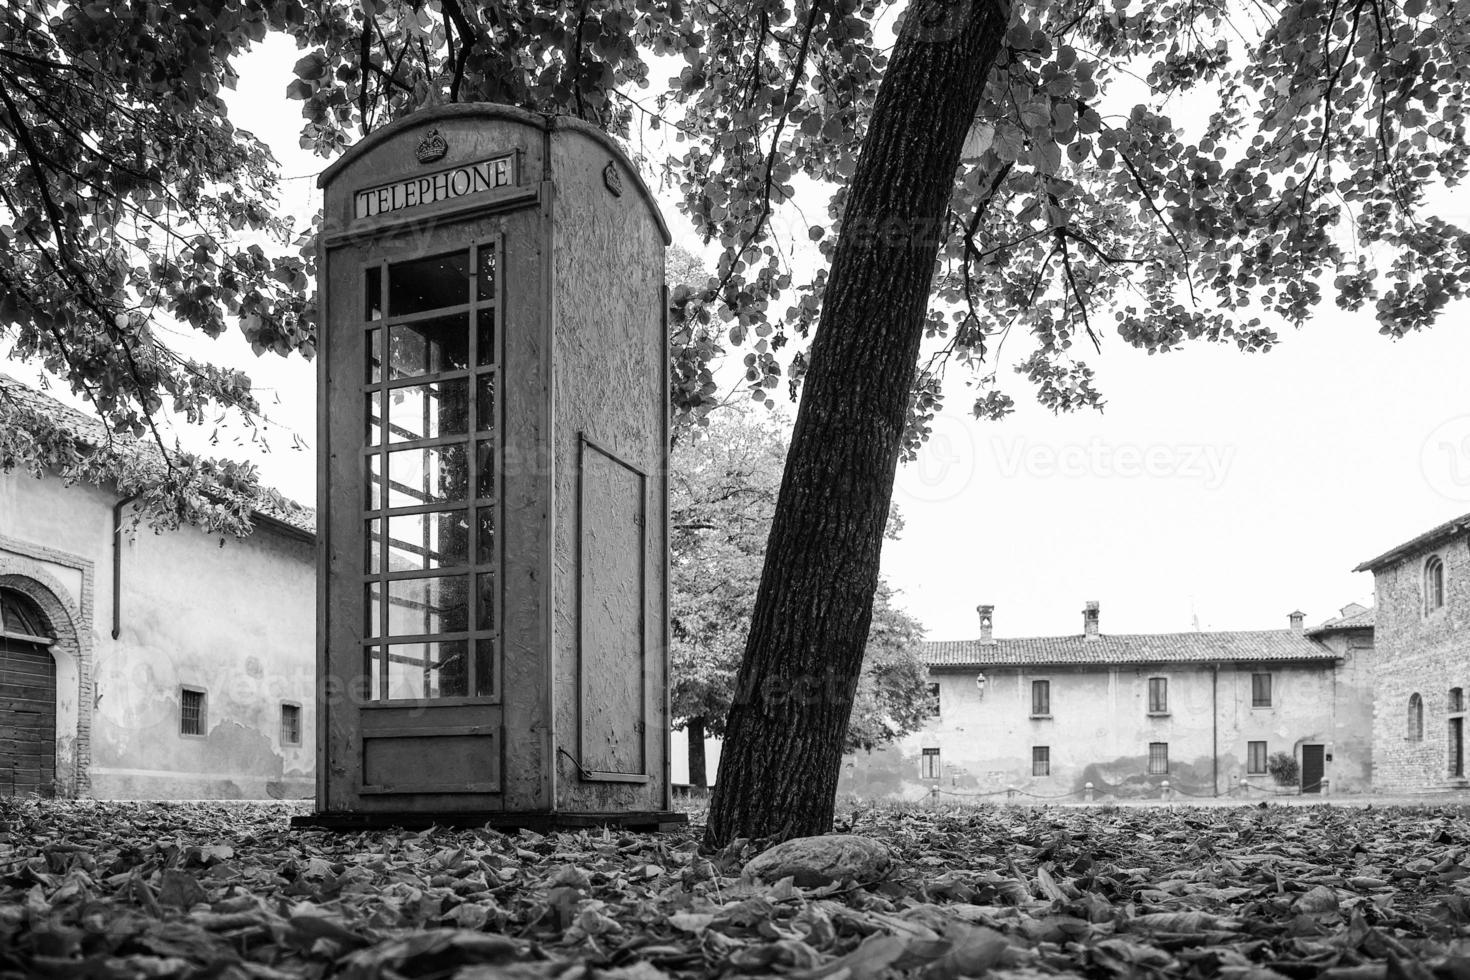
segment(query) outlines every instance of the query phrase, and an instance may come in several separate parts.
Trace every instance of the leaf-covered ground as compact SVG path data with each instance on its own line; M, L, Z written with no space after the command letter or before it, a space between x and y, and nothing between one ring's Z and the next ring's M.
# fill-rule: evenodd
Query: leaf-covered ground
M1470 978L1470 823L1464 808L987 808L871 812L854 817L853 831L883 841L898 859L888 878L875 884L840 883L813 889L741 879L750 845L702 855L694 831L656 836L597 832L509 835L483 830L336 834L290 830L291 804L147 804L0 800L0 977L293 977L614 980L756 975L832 980L962 976Z

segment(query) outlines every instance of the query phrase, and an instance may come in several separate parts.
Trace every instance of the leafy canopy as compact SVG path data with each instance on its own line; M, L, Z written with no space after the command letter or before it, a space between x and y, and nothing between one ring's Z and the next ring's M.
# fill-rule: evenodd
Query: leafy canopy
M776 419L748 408L732 407L710 413L706 429L692 433L674 448L671 470L671 710L678 726L700 717L710 735L721 736L735 691L735 678L744 651L784 465L786 435ZM891 590L880 586L844 750L870 749L921 727L927 711L927 671L919 656L922 627L894 604ZM829 678L814 678L801 696L836 696Z
M437 0L144 2L122 5L22 0L0 15L0 332L19 358L34 358L94 401L115 432L142 437L164 401L192 420L222 408L253 410L247 377L175 355L160 332L173 323L216 337L235 322L258 351L312 353L311 261L295 252L294 231L273 217L276 168L264 146L229 123L218 91L233 82L233 60L272 30L289 34L304 51L286 90L303 108L302 143L329 158L372 128L426 105L483 99L586 118L640 146L654 129L672 138L668 156L646 161L678 192L680 212L721 255L712 276L674 293L684 321L718 328L745 356L746 382L760 401L802 378L802 341L817 320L827 273L770 233L777 208L802 217L823 260L831 259L846 191L901 10L878 0L597 0L553 6L526 0ZM1264 351L1329 299L1345 309L1372 308L1384 333L1395 337L1430 326L1470 285L1470 235L1425 210L1426 195L1465 178L1470 13L1460 0L1032 0L1010 4L1004 54L989 79L943 223L923 228L894 215L863 234L931 237L941 243L927 328L933 353L914 391L910 451L943 401L942 377L952 363L974 369L976 415L1000 417L1015 404L999 369L1013 366L1055 411L1102 403L1078 339L1100 346L1107 322L1125 342L1156 353L1198 338ZM175 453L171 480L198 479L199 462ZM241 471L224 490L247 492L252 474ZM698 415L702 395L679 406Z

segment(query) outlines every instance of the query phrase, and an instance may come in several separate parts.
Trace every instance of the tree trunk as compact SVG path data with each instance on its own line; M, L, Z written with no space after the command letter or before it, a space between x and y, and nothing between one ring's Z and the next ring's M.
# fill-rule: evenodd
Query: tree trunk
M785 468L746 649L728 721L705 840L719 846L739 837L783 839L830 830L844 741L870 623L884 529L934 270L961 149L1003 39L1007 18L999 0L912 0L877 97L847 203Z
M685 728L688 739L689 782L693 787L708 788L705 739L706 726L704 717L689 718Z

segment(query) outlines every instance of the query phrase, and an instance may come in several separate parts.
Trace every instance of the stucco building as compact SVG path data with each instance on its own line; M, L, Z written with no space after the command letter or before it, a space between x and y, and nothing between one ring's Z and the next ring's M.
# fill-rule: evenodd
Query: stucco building
M16 468L0 475L0 793L110 798L251 798L311 796L314 786L314 619L315 563L312 513L302 508L255 515L256 532L241 541L187 528L161 533L133 525L134 504L107 487L48 476L39 480ZM43 413L94 446L106 436L98 421L0 374L0 400Z
M1373 726L1374 788L1383 792L1416 792L1466 788L1464 740L1466 687L1470 685L1470 514L1440 525L1358 566L1356 570L1374 573L1378 661L1373 680L1377 695Z
M1350 605L1338 618L1308 632L1301 613L1290 614L1288 628L1275 630L1116 635L1101 632L1099 605L1086 604L1082 633L1066 636L997 639L993 632L994 607L981 605L979 639L925 644L936 714L923 730L885 749L847 759L840 790L858 795L916 798L936 789L956 795L1002 792L1008 787L1039 796L1080 795L1089 781L1098 795L1127 796L1157 795L1165 779L1179 793L1208 797L1239 792L1242 778L1260 787L1272 786L1266 760L1278 753L1290 753L1300 765L1303 792L1366 792L1371 775L1372 611Z

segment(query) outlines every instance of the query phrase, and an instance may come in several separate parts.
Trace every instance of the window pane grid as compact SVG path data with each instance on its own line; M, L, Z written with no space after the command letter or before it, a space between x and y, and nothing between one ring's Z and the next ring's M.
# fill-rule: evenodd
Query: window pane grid
M288 745L299 745L301 741L300 712L301 710L299 706L288 704L282 704L282 743Z
M1050 776L1049 746L1034 746L1032 753L1033 776Z
M923 748L921 752L921 778L930 779L939 779L941 774L939 748Z
M442 255L372 266L365 270L366 357L364 470L368 492L364 501L364 671L371 684L370 700L496 696L498 659L498 551L494 543L500 497L494 460L499 447L498 348L495 278L499 247L489 243Z
M1168 760L1168 744L1163 742L1154 742L1149 744L1148 773L1152 775L1167 775L1169 771Z
M199 691L184 689L181 693L180 733L187 735L204 735L204 693Z

